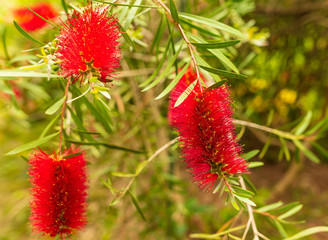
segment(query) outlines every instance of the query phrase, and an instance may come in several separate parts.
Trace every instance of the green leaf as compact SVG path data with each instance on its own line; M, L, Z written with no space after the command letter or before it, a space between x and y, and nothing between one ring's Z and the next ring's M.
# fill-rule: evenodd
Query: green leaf
M241 193L243 194L252 197L250 196L254 196L254 193L248 190L235 186L233 186L233 190L237 191L235 192L237 193Z
M142 151L141 151L130 149L123 147L106 143L107 142L98 142L94 141L90 142L79 141L70 139L65 139L66 142L75 143L73 144L82 145L86 145L99 146L103 146L112 149L114 149L129 152L135 153L138 154L142 154L146 152Z
M142 170L148 165L149 161L144 161L139 163L135 172L136 175L139 175Z
M175 55L170 59L167 65L164 70L160 75L159 77L146 87L142 90L142 92L146 91L154 87L155 86L163 79L167 76L169 75L171 67L172 67L176 60L179 54L183 44L182 43L178 51L176 51Z
M279 135L280 142L281 140L282 148L282 149L286 158L287 161L290 161L291 157L290 158L290 153L286 142L285 139L280 136Z
M135 177L136 175L135 173L131 173L119 172L111 172L111 175L118 177L122 177L127 178Z
M138 10L138 8L133 8L128 12L127 17L125 21L124 28L124 29L128 29L134 18ZM143 1L141 0L137 0L133 3L136 5L141 5L139 4Z
M77 153L73 153L62 157L63 159L67 159L75 157L80 155L84 152L75 152Z
M310 143L312 144L312 145L318 152L319 153L324 157L328 159L328 150L323 147L318 143L314 141Z
M202 33L206 34L210 36L216 37L220 37L220 35L215 32L211 29L210 31L204 28L191 23L191 22L188 21L181 18L180 17L180 22L181 22L197 30Z
M178 98L174 105L174 107L176 107L180 105L189 95L192 92L196 85L198 81L197 78L195 81L190 84Z
M158 47L163 35L166 25L164 20L165 16L166 15L162 16L159 24L154 37L153 39L154 39L151 46L150 51L151 52L153 52L154 46L155 48L155 45L158 52Z
M30 149L35 148L47 142L59 134L59 132L56 132L56 133L49 135L43 138L38 139L31 142L25 144L21 146L16 148L5 154L6 155L13 155Z
M262 150L261 149L261 153L259 155L259 159L263 159L263 158L265 155L270 145L272 139L271 135L265 144Z
M30 35L21 28L19 24L15 21L13 21L14 25L19 32L28 39L32 41L41 45L46 45L46 44L42 42L37 40Z
M246 36L238 30L233 28L229 26L214 20L209 18L204 17L191 14L187 13L181 13L179 14L180 18L188 19L189 20L203 24L207 26L215 28L228 33L235 35L244 39L246 38Z
M235 231L238 231L245 228L245 225L242 225L237 227L231 228L228 229L228 230L220 232L213 234L198 233L190 234L189 237L192 238L210 239L220 239L220 236L222 236Z
M138 212L144 221L147 221L143 213L141 208L140 207L138 203L138 201L134 195L133 197L133 195L129 190L128 192L131 197L131 199Z
M221 180L214 190L213 193L214 194L218 192L222 185L222 181L223 183L222 178Z
M267 205L257 209L257 211L262 212L267 212L271 210L273 210L277 208L278 208L283 205L283 202L279 201L278 202Z
M228 78L237 79L242 80L247 78L248 77L244 75L231 72L230 72L223 70L212 68L207 67L205 66L199 65L199 67L200 67L208 72L213 73L220 76Z
M169 4L171 15L174 21L179 24L179 18L176 6L173 0L170 0L170 6Z
M46 110L45 114L50 115L54 114L62 105L63 107L64 100L65 102L66 97L63 97L59 100Z
M241 156L247 160L251 159L252 158L258 154L259 152L259 150L253 150L247 153L242 154Z
M161 7L148 5L144 5L128 4L116 3L104 1L97 0L93 0L96 2L103 3L115 6L120 6L132 8L134 7L139 8L159 8Z
M256 204L254 202L247 198L236 195L234 196L239 199L241 201L252 206L256 206Z
M235 197L231 197L231 203L234 208L238 211L240 210L240 209L235 199L233 198ZM227 197L229 196L228 194Z
M315 227L309 228L298 233L290 237L285 239L286 240L292 240L301 239L307 236L322 232L328 232L328 227L326 226L319 226Z
M278 220L274 219L274 222L279 232L284 239L288 237L286 230L284 228Z
M221 61L224 65L232 70L237 73L239 73L239 71L233 63L223 54L221 50L215 49L209 49L208 51L211 53ZM188 33L188 36L195 41L197 41L199 43L207 43L206 41L201 38L190 33Z
M305 133L305 135L310 135L314 133L319 130L322 126L325 126L328 122L328 118L325 118L323 119L312 128Z
M58 78L63 76L57 75L52 75L54 74L43 73L31 71L14 71L10 70L12 71L0 71L0 78L3 77L7 77L5 78L12 77L29 77L34 78L32 77L47 78L49 77L54 78Z
M167 53L170 46L170 40L169 40L166 47L164 52L161 58L161 60L158 65L156 69L153 73L147 80L140 84L140 87L143 87L147 85L151 82L153 81L153 80L157 75L160 71L166 59ZM173 35L170 35L170 39L172 36Z
M255 161L256 162L251 162L248 166L248 168L253 168L262 166L265 164L263 162Z
M157 100L165 96L174 88L181 78L185 73L190 65L190 63L191 62L187 63L176 76L166 88L154 99Z
M275 215L276 214L280 214L285 212L295 207L296 206L300 205L300 203L298 202L292 202L278 209L274 210Z
M101 134L100 132L93 132L76 129L72 128L71 127L72 131L73 131L84 134L98 135L102 135Z
M130 37L125 30L121 25L122 24L118 24L118 26L120 30L120 32L125 40L133 49L134 50L136 50L136 47L133 40Z
M289 217L293 215L302 209L303 205L301 204L291 209L283 214L279 216L278 215L278 219L284 219Z
M26 6L27 9L40 18L56 28L58 29L60 28L53 23L43 17L34 11L30 8Z
M57 120L61 114L59 114L54 118L49 122L49 123L44 129L39 138L40 139L44 137L48 132L49 130L54 124Z
M295 128L293 132L296 134L294 135L301 135L306 129L309 125L311 121L313 115L312 111L309 111L303 119Z
M209 67L211 66L203 59L197 54L195 54L195 58L198 65L201 65ZM219 82L222 81L220 77L218 75L211 73L209 73L214 80L215 82Z
M218 41L205 43L191 42L191 44L197 47L199 47L209 49L213 49L224 48L232 46L239 43L241 41L239 40L234 40L230 41Z
M216 89L220 87L227 82L225 81L227 80L222 80L218 82L211 85L210 87L206 88L206 91L210 91Z
M67 5L65 1L66 0L61 0L61 3L64 10L67 15L70 14L68 12Z
M293 140L294 144L307 156L310 160L316 163L320 163L320 159L304 146L301 142L297 140Z

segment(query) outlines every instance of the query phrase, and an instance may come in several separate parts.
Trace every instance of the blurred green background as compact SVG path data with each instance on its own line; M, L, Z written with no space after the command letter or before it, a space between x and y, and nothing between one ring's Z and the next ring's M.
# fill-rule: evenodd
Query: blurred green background
M229 83L235 100L237 118L243 119L265 125L269 122L271 127L289 131L307 114L312 114L311 126L328 117L328 1L284 0L257 1L249 0L181 0L176 2L179 11L192 13L215 18L224 14L222 21L247 33L250 40L227 54L242 73L250 76L244 81L233 81ZM116 189L125 187L130 179L111 176L111 171L133 172L139 162L145 160L146 156L97 147L82 147L88 151L89 167L89 222L86 229L72 239L189 239L189 234L199 232L214 233L238 212L229 205L224 206L224 200L208 192L202 193L191 180L175 146L160 154L135 180L130 191L137 197L147 221L143 221L133 205L130 196L126 195L118 204L108 209L110 203L114 197L107 185L109 178ZM51 120L44 112L57 99L63 94L61 86L56 80L32 79L21 78L13 83L0 79L0 199L0 240L35 239L28 224L29 183L27 174L28 164L26 160L31 150L12 156L3 156L11 149L36 139ZM138 51L132 51L128 45L123 44L122 70L125 74L110 92L113 100L109 102L113 133L104 132L99 123L90 115L86 106L82 105L81 112L85 114L84 124L91 130L103 133L103 138L111 144L153 152L176 136L169 126L167 120L168 97L157 101L152 100L164 89L163 85L141 93L138 85L144 81L156 67L155 55L146 47L138 46ZM328 169L327 132L323 131L316 145L306 144L321 160L320 164L313 163L291 146L291 160L287 161L282 155L280 141L272 137L268 151L260 156L265 166L252 170L250 177L258 192L254 199L258 206L280 200L286 203L300 201L304 207L292 220L306 220L306 223L286 227L287 232L291 234L306 228L321 225L328 225ZM37 46L24 38L13 26L13 9L40 1L2 1L0 11L0 33L6 32L7 58L2 45L0 49L0 69L7 69L28 65L38 60L35 55L39 51L22 52ZM152 10L135 19L135 23L129 29L129 34L151 45L157 26L147 25L149 21L159 22L158 11ZM241 140L246 152L255 149L261 150L272 136L257 130L237 127L242 133ZM278 232L273 229L269 222L257 216L260 230L271 239L282 239ZM31 34L45 42L51 41L59 31L49 28ZM328 239L326 232L307 238L316 240ZM61 1L52 0L53 6L63 15ZM19 93L19 97L12 94L16 88ZM246 215L239 220L247 222ZM15 57L26 56L23 61ZM217 61L208 56L209 62ZM151 5L151 0L143 3ZM140 70L137 74L132 70ZM54 149L48 144L48 149Z

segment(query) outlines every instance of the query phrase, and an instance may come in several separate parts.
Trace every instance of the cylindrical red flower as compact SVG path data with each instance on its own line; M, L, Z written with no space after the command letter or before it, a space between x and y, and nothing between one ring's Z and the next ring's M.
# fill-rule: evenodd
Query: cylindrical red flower
M226 84L220 87L212 90L204 89L197 83L194 89L181 105L174 108L174 104L183 91L197 78L196 74L190 68L187 73L182 77L175 89L171 94L170 101L169 117L171 125L178 131L181 143L182 153L190 173L195 181L201 189L207 190L211 189L216 180L222 177L227 177L236 174L241 174L248 173L248 165L245 160L240 155L242 149L236 138L233 120L232 101L230 97L230 93Z
M60 239L64 239L72 234L76 230L82 229L86 225L87 193L87 189L86 162L84 154L78 148L74 150L72 149L67 150L63 155L55 154L57 153L49 154L40 150L31 156L29 164L29 171L30 181L32 185L32 199L30 204L31 212L30 221L34 232L47 236L60 236Z
M93 7L92 2L91 2L82 9L82 13L73 9L72 14L67 16L67 20L64 24L58 36L58 50L56 54L58 59L60 60L61 73L66 77L72 77L74 82L78 80L82 81L91 77L97 77L101 82L110 82L115 75L116 69L121 66L119 60L121 56L120 51L119 32L118 21L113 15L109 15L108 10L108 6Z
M24 30L28 32L34 31L42 28L48 23L26 8L20 8L14 10L14 15L17 21ZM57 13L55 10L49 3L45 2L41 2L30 7L32 10L41 16L46 19L51 19L59 15Z

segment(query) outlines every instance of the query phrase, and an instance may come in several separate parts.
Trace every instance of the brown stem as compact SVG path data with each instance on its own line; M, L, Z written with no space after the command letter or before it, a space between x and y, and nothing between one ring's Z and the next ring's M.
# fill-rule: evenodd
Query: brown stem
M64 101L61 113L61 122L60 126L59 143L59 153L61 156L61 149L63 133L63 126L65 114L66 104L67 104L66 101L68 93L69 85L70 85L70 81L68 79L66 85L65 89L64 98L65 98Z
M201 87L201 91L202 89L201 81L200 77L199 68L196 61L194 54L195 51L194 48L188 39L182 27L179 23L174 20L172 16L169 8L160 0L153 0L162 7L163 7L170 21L177 27L181 34L185 42L187 43L190 54L194 67L196 71L197 77L198 82Z

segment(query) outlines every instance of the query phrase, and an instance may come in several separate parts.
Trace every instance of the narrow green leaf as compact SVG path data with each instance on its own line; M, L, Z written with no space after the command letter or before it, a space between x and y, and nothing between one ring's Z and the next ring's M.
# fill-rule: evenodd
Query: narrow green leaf
M262 212L269 212L267 211L273 210L277 208L278 208L283 205L283 202L279 201L274 203L273 203L262 207L257 209L257 211Z
M3 70L5 71L0 71L0 78L3 77L7 78L10 77L29 77L34 78L32 77L47 78L49 77L54 78L58 78L63 76L58 75L54 75L52 74L44 73L29 71L7 71Z
M30 8L26 6L27 9L40 18L56 28L58 29L60 28L53 23L43 17L34 11Z
M134 18L138 10L138 8L133 8L128 12L127 17L125 21L124 28L124 29L128 29ZM143 1L141 0L137 0L133 3L136 5L141 5L139 4Z
M220 189L222 185L222 181L223 183L222 178L221 180L215 189L214 188L213 194L217 193Z
M195 58L198 65L202 65L208 67L210 67L210 65L203 59L197 54L195 54ZM211 73L209 73L214 80L215 82L219 82L222 81L220 77L218 75Z
M278 215L278 219L284 219L289 217L293 215L302 209L303 205L301 204L291 209L283 214L279 216Z
M229 78L242 80L247 78L247 76L245 75L235 73L213 68L210 68L205 66L199 65L199 67L200 67L208 72L216 74L223 77Z
M153 39L154 39L151 46L150 51L151 52L153 52L154 46L155 48L155 45L158 52L158 47L163 35L166 25L164 19L166 15L162 16L161 15L161 19L157 29L155 35Z
M79 133L86 134L97 135L101 135L101 133L99 132L95 132L85 131L78 129L71 128L71 130Z
M167 65L164 70L160 75L159 77L146 87L142 90L142 92L146 91L154 87L155 86L163 79L170 74L169 73L169 72L171 68L175 62L182 48L182 44L177 52L176 50L176 52L175 55L170 59Z
M87 132L87 130L84 126L80 119L72 109L68 106L67 105L68 110L69 110L73 120L78 128L79 130ZM84 139L84 137L89 141L91 142L95 140L94 139L91 135L88 134L84 136L83 134L82 139ZM81 135L80 136L81 138Z
M328 227L326 226L319 226L315 227L309 228L298 233L290 237L285 239L286 240L292 240L301 239L307 236L322 232L328 232Z
M190 234L189 237L192 238L210 239L220 239L220 236L222 236L229 233L236 231L238 231L245 228L245 225L242 225L237 227L231 228L228 229L228 230L220 232L213 234L198 233Z
M237 73L239 73L239 71L237 67L223 54L221 50L217 49L209 49L207 50L220 60L221 63L233 71ZM199 43L207 43L207 42L198 36L196 36L190 33L187 33L189 38Z
M281 235L284 239L288 237L286 230L284 228L278 220L274 219L274 223L275 223L277 229Z
M233 198L235 197L231 197L231 203L234 208L238 211L240 210L240 209L235 199ZM228 194L227 196L229 196Z
M64 10L67 15L70 14L68 12L67 5L65 0L61 0L61 3Z
M161 8L157 6L146 5L142 5L130 4L116 3L104 1L95 0L95 2L103 3L115 6L120 6L132 8L134 7L137 8Z
M270 145L272 139L271 135L265 144L262 150L261 149L261 153L259 155L259 159L263 159L263 158L265 155Z
M255 161L256 162L251 162L248 166L248 168L253 168L262 166L265 164L263 162Z
M202 27L196 25L187 20L180 18L180 22L181 22L197 30L202 33L206 34L210 36L217 37L221 37L217 32L212 29L210 31Z
M59 118L60 114L59 114L54 118L49 122L49 123L44 129L39 138L40 139L44 138L44 137L48 132L50 129L54 124L57 120Z
M256 204L254 202L247 198L236 195L234 196L239 199L241 201L252 206L256 206Z
M244 180L247 186L255 193L257 193L257 191L255 187L249 179L250 178L245 177L247 176L242 176L242 177Z
M35 148L47 142L59 134L59 132L55 132L57 133L52 134L40 139L35 140L31 142L25 144L12 150L5 154L6 155L13 155L30 149Z
M318 143L314 141L310 143L312 144L312 145L318 152L319 153L324 157L328 159L328 150L323 147Z
M254 193L248 190L235 186L231 187L237 192L235 193L241 193L245 195L252 196L254 196Z
M210 91L216 89L220 87L227 82L225 81L227 80L222 80L218 82L211 85L210 87L206 88L206 91Z
M137 154L142 154L146 152L142 151L141 151L130 149L123 147L106 143L107 142L95 142L97 141L89 142L80 141L69 139L65 139L66 142L75 143L73 144L82 145L86 145L99 146L103 146L112 149L120 150L128 152L136 153Z
M144 87L148 85L149 83L153 81L160 71L164 63L165 62L169 47L170 47L170 40L169 40L160 61L157 67L151 76L145 81L138 86L143 87ZM170 35L170 39L172 36L173 35Z
M166 88L154 99L157 100L167 95L176 85L180 80L181 78L185 73L190 65L190 62L186 64L181 70Z
M50 115L54 114L62 105L63 107L63 104L66 98L64 97L63 97L55 103L45 111L45 114Z
M174 21L179 24L179 18L177 9L175 4L173 0L170 0L170 6L169 4L171 15Z
M198 81L197 79L189 85L179 97L175 103L174 106L175 107L179 106L189 95L192 92L196 85Z
M67 159L75 157L80 155L84 152L75 152L77 153L73 153L62 157L63 159Z
M144 162L140 162L137 167L135 173L137 175L139 175L142 170L147 166L149 162L147 161L142 161Z
M259 150L253 150L247 153L242 154L241 156L247 160L251 159L252 158L258 154L259 152Z
M293 140L294 143L300 150L301 151L312 161L316 163L320 163L320 159L304 146L301 142L297 140Z
M204 17L191 14L187 13L179 13L180 18L188 19L189 20L203 24L207 26L212 27L231 34L235 35L244 39L246 38L246 36L238 30L222 23L209 18Z
M229 41L223 41L217 42L219 41L205 43L191 42L191 44L197 47L199 47L209 49L213 49L224 48L232 46L239 43L241 41L239 40L233 40Z
M319 130L322 126L325 126L328 122L328 118L325 118L323 119L312 128L306 132L305 131L305 135L310 135L314 133Z
M118 24L118 26L120 30L120 32L125 40L133 49L134 50L136 50L136 45L135 45L133 40L130 37L125 30L121 25L122 24Z
M138 212L144 221L147 221L143 213L141 208L140 207L138 203L138 201L134 195L133 197L133 195L129 190L128 192L131 197L131 199Z
M280 136L279 135L280 142L281 140L282 148L282 149L286 158L287 161L290 161L291 158L289 150L285 139Z
M14 25L19 32L28 39L32 41L41 45L46 45L46 44L42 42L37 40L23 30L20 26L16 21L13 21Z
M122 177L127 178L135 177L136 175L135 173L131 173L119 172L111 172L111 175L118 177Z
M284 206L278 209L274 210L274 212L277 216L277 214L281 214L301 204L298 202L292 202L288 204L287 204Z
M309 111L303 119L295 128L293 132L296 134L294 135L301 135L306 129L309 125L311 121L313 115L312 111Z

